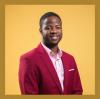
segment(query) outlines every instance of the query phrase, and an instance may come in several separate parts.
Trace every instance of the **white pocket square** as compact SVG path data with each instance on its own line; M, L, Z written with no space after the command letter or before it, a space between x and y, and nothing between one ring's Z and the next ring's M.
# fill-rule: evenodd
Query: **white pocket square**
M72 71L76 69L70 69L67 71Z

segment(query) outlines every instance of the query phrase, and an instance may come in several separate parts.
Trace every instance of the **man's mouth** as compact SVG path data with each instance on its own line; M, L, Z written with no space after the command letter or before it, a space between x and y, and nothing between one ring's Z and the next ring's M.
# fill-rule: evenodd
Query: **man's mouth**
M53 39L57 39L59 37L55 36L50 37Z
M53 40L57 40L58 38L58 36L51 36L50 38Z

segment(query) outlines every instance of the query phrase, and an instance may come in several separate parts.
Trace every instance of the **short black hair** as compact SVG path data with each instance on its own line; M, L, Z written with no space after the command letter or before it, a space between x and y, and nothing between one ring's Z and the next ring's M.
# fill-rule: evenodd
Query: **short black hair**
M61 22L61 19L59 15L53 12L48 12L44 14L43 14L40 19L39 24L41 28L43 20L47 18L48 17L55 16L59 18Z

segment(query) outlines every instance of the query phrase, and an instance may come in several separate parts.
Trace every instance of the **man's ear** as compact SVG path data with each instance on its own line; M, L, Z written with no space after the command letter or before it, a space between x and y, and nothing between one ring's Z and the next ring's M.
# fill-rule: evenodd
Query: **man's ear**
M43 29L39 28L39 31L42 35L42 30Z

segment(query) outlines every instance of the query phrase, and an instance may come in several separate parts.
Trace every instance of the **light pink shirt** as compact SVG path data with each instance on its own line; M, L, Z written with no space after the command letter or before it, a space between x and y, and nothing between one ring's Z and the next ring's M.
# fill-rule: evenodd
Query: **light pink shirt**
M49 57L51 60L56 71L61 85L62 89L62 92L64 90L63 83L64 77L64 73L63 64L61 58L62 54L62 50L61 52L60 48L58 52L55 56L54 52L53 52L48 48L41 42L41 43L43 47L46 51L49 56Z

